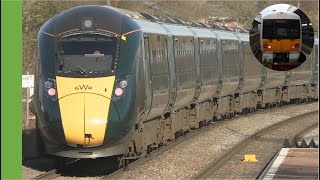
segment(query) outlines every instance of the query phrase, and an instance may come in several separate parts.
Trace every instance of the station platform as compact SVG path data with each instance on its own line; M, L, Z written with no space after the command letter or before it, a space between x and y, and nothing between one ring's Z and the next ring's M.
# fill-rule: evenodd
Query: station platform
M319 179L318 171L319 163L318 165L319 153L318 148L282 148L278 154L269 165L261 175L259 179L269 180L272 179Z

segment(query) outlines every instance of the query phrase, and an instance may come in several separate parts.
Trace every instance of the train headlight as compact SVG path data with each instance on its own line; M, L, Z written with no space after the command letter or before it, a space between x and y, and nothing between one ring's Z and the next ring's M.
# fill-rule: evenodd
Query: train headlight
M121 96L123 93L123 89L121 88L116 88L115 91L115 95L117 96Z
M119 85L121 88L125 88L127 85L127 81L123 80L119 83Z
M122 78L117 82L115 87L114 88L114 93L113 100L115 101L119 99L123 96L125 96L125 92L128 85L129 76L128 76L124 78Z
M55 96L56 94L56 89L52 88L51 87L48 91L48 94L51 96Z
M44 85L49 96L49 97L52 101L56 101L57 99L57 92L55 84L55 80L53 79L48 79L50 80L46 81Z
M45 83L45 88L51 88L53 84L51 83L53 82L47 81Z
M83 23L86 28L91 28L92 24L93 24L92 20L88 19L83 21L85 22Z
M271 49L271 45L265 44L264 43L264 48L266 48Z

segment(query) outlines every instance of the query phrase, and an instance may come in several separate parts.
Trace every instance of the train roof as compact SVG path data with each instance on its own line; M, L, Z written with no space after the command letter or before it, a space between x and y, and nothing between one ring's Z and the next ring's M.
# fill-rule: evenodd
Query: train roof
M212 37L216 38L216 35L211 31L213 30L207 29L203 29L192 27L190 28L198 37L203 38L212 38Z
M283 11L290 12L294 13L298 8L294 6L287 4L276 4L269 6L261 11L260 14L261 12L261 16L263 16L269 13L270 12L279 11Z
M263 10L255 17L255 21L260 22L261 22L261 17L271 12L283 11L288 12L294 13L300 16L301 22L304 23L309 23L310 20L309 19L305 13L300 9L294 6L287 4L276 4L268 7Z
M219 26L223 28L219 29L216 29L200 27L187 26L182 24L173 24L161 22L154 22L138 19L132 19L139 25L143 32L149 33L164 34L171 34L175 36L194 36L195 33L198 37L207 38L217 38L218 35L221 39L237 40L237 37L233 34L235 33L233 29L226 30L227 26ZM242 30L243 33L248 32L243 29Z
M40 32L43 32L48 35L57 36L61 36L69 33L83 30L97 30L102 31L116 35L120 35L123 34L122 29L122 23L126 21L132 30L140 29L144 32L150 33L167 34L168 30L172 35L179 36L193 36L194 32L200 37L210 37L214 36L209 31L222 29L225 31L233 32L234 28L218 26L214 28L207 24L202 22L186 21L180 19L167 17L159 17L147 14L109 6L86 5L72 8L61 13L55 16L49 20L41 27ZM92 21L93 26L88 29L84 28L84 22L87 20ZM71 23L64 23L69 22Z
M240 40L246 42L247 42L249 38L249 34L247 33L238 33L237 35Z
M122 34L122 23L130 18L123 18L124 10L122 13L117 9L105 6L89 5L85 6L80 6L72 8L61 13L53 17L46 22L41 28L39 32L42 32L47 35L52 36L60 37L67 33L85 30L101 30L107 32L111 34L118 35ZM90 27L85 27L85 21L91 20ZM136 24L132 23L131 26L132 29L136 29L138 28ZM139 16L138 13L134 15Z
M233 32L236 30L230 27L215 25L214 27L202 22L191 21L187 21L175 18L167 17L160 17L139 12L135 12L123 9L113 7L111 8L116 9L121 12L130 17L141 26L142 31L148 33L167 34L166 28L173 36L193 36L193 33L197 34L198 37L216 37L212 30L222 30L228 32ZM239 30L244 33L249 32L244 29ZM218 32L219 36L223 36L226 34ZM232 36L231 39L235 39Z
M136 12L119 8L111 7L111 8L115 9L124 14L139 22L144 21L149 21L159 23L172 24L185 26L190 27L195 27L202 28L213 29L229 31L236 31L232 28L227 26L214 25L213 27L203 22L189 21L176 18L168 17L160 17L153 15L151 15L146 13Z
M145 21L138 19L134 20L140 25L144 32L149 33L166 34L167 34L167 32L163 27L161 24L152 22L150 21Z
M275 12L270 12L266 14L263 16L262 17L263 20L268 19L293 19L300 20L300 16L294 13L285 11L273 11Z
M238 40L238 39L234 32L231 32L218 30L217 31L213 31L216 33L220 39L231 40Z

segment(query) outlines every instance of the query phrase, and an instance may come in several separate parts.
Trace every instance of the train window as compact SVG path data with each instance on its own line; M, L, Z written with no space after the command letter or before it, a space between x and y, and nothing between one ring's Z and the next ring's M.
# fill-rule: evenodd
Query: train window
M298 20L280 20L268 19L263 21L263 30L262 34L264 39L300 39L300 21Z
M79 70L87 72L97 72L108 71L112 70L114 59L116 54L117 38L98 34L78 34L61 38L59 41L59 50L57 54L59 54L58 59L60 63L59 70L63 72L71 72L75 71L78 72Z

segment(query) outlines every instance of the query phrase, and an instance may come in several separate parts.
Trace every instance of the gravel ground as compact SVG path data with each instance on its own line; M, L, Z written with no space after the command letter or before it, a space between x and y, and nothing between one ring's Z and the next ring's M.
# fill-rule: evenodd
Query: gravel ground
M284 107L283 109L275 109L270 112L259 112L243 117L238 118L230 121L226 121L215 128L200 134L184 142L165 152L159 156L136 168L128 171L120 178L127 179L187 179L194 175L212 161L221 155L222 153L242 140L248 135L256 132L259 130L285 119L319 109L318 103L313 103L311 104L305 104L297 106Z
M313 103L309 104L305 104L285 107L281 109L274 109L271 111L263 111L248 115L243 117L239 117L231 120L227 120L217 125L210 130L206 131L187 140L136 168L125 172L121 179L185 179L189 178L198 172L208 164L219 156L224 152L242 140L248 135L252 134L259 130L285 119L319 109L318 103ZM42 173L36 170L26 166L23 166L23 179L29 179ZM77 177L77 179L96 179L99 177L83 177L81 178ZM72 179L75 177L68 176L56 178L59 179Z
M43 158L41 159L31 160L24 162L23 161L22 172L22 179L31 179L52 169L53 167L54 169L54 163L52 159Z

